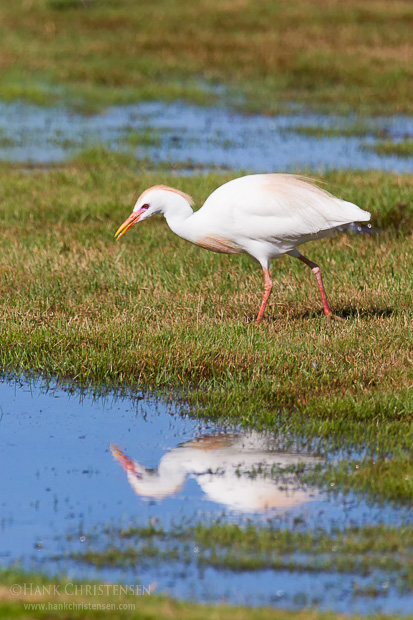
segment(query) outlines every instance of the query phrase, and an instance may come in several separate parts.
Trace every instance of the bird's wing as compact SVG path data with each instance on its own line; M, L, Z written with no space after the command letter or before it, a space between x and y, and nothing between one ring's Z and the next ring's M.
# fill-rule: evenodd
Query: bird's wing
M317 186L298 176L285 174L270 174L266 175L253 175L234 180L218 188L205 203L203 209L214 212L218 216L240 234L244 233L257 239L264 239L285 237L294 238L304 235L312 235L324 230L328 230L352 221L367 221L371 216L355 205L336 198Z

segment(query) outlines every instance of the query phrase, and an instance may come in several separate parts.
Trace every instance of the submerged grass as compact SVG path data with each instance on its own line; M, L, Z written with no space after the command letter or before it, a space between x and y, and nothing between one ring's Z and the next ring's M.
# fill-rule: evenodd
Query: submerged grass
M210 174L176 179L168 173L137 170L132 157L94 151L92 159L85 156L64 167L27 174L14 166L0 165L1 238L0 273L0 365L4 372L41 373L88 384L181 390L186 399L211 417L229 417L237 423L267 427L305 441L317 440L319 450L357 447L377 460L374 469L369 456L354 476L352 460L339 472L338 483L376 496L408 501L411 497L413 473L404 453L412 449L412 376L411 327L413 210L411 200L412 177L374 172L356 173L330 172L324 178L330 191L373 212L373 226L382 231L372 236L342 235L307 246L306 253L321 265L333 310L346 321L329 323L323 317L317 288L310 271L286 256L272 267L275 285L265 319L258 329L253 323L262 295L262 273L246 256L232 257L213 254L191 245L172 234L162 218L154 218L135 228L117 244L112 236L144 188L159 182L176 186L193 195L198 204L231 175Z
M413 157L413 139L408 139L397 142L389 141L391 140L379 142L375 144L369 145L365 145L363 149L374 151L381 155L395 155L399 157Z
M160 146L161 142L161 132L150 128L141 131L134 129L130 129L129 131L125 131L125 135L120 138L119 143L126 146L132 147L137 147Z
M105 534L91 535L88 548L79 552L69 553L68 557L75 562L92 565L100 569L106 567L117 568L145 566L162 561L178 562L182 565L196 566L198 570L210 565L219 570L234 571L288 570L293 572L370 575L379 570L381 582L389 580L402 592L413 590L413 571L410 559L413 551L413 530L412 526L392 527L383 525L353 526L330 531L320 528L302 532L299 526L294 529L283 528L270 521L266 525L242 525L218 522L213 524L198 523L192 526L175 524L168 533L160 525L144 527L131 525L125 529L107 528ZM98 538L98 547L93 543L94 538Z
M338 0L295 0L291 2L216 0L195 4L188 0L151 2L147 1L115 0L108 2L79 2L72 0L32 0L23 3L3 2L0 9L2 28L0 47L2 98L11 100L24 97L38 103L50 103L69 97L73 103L91 108L115 102L121 103L152 99L170 100L184 98L199 103L209 103L223 97L252 110L274 112L284 103L292 101L338 110L412 112L412 37L413 10L410 0L348 0L345 6ZM219 86L229 87L226 96Z
M328 127L320 125L297 125L286 128L286 131L309 137L318 138L322 138L329 137L333 138L338 137L365 137L370 135L378 138L382 138L386 136L386 130L373 127L360 121L360 122L350 125L340 125L332 127Z

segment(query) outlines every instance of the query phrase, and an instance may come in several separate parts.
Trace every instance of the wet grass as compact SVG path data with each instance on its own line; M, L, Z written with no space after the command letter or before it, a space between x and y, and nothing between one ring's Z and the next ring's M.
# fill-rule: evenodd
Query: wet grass
M108 527L105 532L88 536L88 549L68 554L69 559L77 563L92 565L98 568L129 568L134 569L166 561L201 570L208 566L216 569L235 572L269 570L275 571L286 570L297 573L356 574L362 576L373 576L379 571L381 581L388 587L390 583L401 592L410 592L413 588L413 571L410 560L413 549L413 530L412 526L392 527L383 525L355 526L329 531L319 528L309 531L303 531L299 522L292 530L280 527L270 520L267 525L242 525L217 522L213 524L198 523L194 525L175 524L168 533L159 525L137 526L131 525L124 529Z
M3 131L0 128L0 148L7 148L14 145L15 143L15 141L9 137L5 135Z
M410 0L349 0L345 6L337 0L296 0L282 3L227 0L223 3L215 0L196 6L187 0L157 2L122 0L107 2L78 2L74 0L33 0L23 3L2 3L0 15L3 26L0 47L2 98L10 100L24 98L44 105L70 98L72 104L91 109L107 104L183 98L203 104L225 99L254 111L273 112L290 101L336 111L356 109L360 112L412 112L412 42L411 33L413 14ZM222 94L221 85L225 85L228 93Z
M33 618L41 620L86 620L106 617L116 620L201 620L209 619L220 620L343 620L350 617L329 612L276 610L265 608L231 607L224 604L218 605L202 605L186 602L179 602L165 596L149 595L141 596L122 594L99 595L98 587L106 585L93 582L51 579L38 574L26 573L16 570L0 571L2 586L0 586L0 618L22 620ZM52 588L53 584L59 587L59 594L13 595L9 589L16 584L24 588L24 583L41 591L43 586ZM30 603L38 603L38 608L34 610L29 607ZM64 593L67 584L69 594ZM392 616L385 615L386 619L391 620ZM130 609L121 608L122 604ZM350 616L355 620L358 616ZM44 603L44 608L39 607ZM114 588L111 592L117 592ZM103 607L105 605L114 607ZM61 605L62 609L57 608Z
M96 148L100 150L101 146L94 146L94 142L91 137L86 134L73 138L68 138L60 131L56 131L54 135L48 138L48 145L61 147L69 152L75 149L85 152L89 149ZM37 135L28 136L23 129L11 136L6 134L0 130L0 149L8 149L16 147L26 147L30 145L35 145L37 141ZM9 152L1 156L0 161L8 162ZM56 164L50 161L47 165L52 166ZM27 161L27 165L37 166Z
M316 485L322 488L344 492L352 490L361 494L366 494L376 498L391 500L396 497L408 504L413 496L413 469L409 452L399 450L396 458L382 456L371 458L365 458L361 461L344 458L340 459L340 463L317 466L312 470L307 472L299 472L298 477L301 483Z
M199 205L212 190L233 175L212 174L177 178L165 171L149 172L139 168L131 156L93 149L66 166L30 174L14 166L0 165L1 238L0 273L0 365L4 372L38 373L88 384L177 392L196 410L216 419L228 418L241 424L269 428L321 451L356 449L366 456L357 464L350 457L337 473L337 485L367 493L372 497L404 501L411 499L413 472L405 453L412 449L411 277L413 213L411 199L412 177L374 172L359 173L331 172L324 177L328 190L373 212L373 225L382 232L369 236L342 235L307 246L307 254L322 266L333 310L346 321L327 323L322 313L318 292L312 273L287 256L273 266L275 286L265 319L259 329L253 324L262 295L262 272L246 256L232 257L213 254L191 245L172 234L162 218L154 218L136 228L115 244L113 234L129 213L140 191L158 182L176 186L193 195Z
M386 137L386 130L370 126L362 122L351 125L340 125L332 127L327 127L320 125L298 125L287 128L286 131L297 134L315 138L342 137L361 137L372 136L378 138Z
M413 157L413 139L407 139L398 142L390 141L391 140L379 142L377 144L369 145L365 145L363 148L366 150L374 151L380 155L395 155L399 157Z
M161 131L149 128L142 130L131 129L125 132L125 134L119 141L121 145L132 147L147 147L160 146L161 142Z

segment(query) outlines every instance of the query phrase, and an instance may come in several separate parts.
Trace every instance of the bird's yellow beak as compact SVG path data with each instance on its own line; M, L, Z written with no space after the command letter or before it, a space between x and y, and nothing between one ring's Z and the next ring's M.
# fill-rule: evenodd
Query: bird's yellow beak
M117 231L115 235L115 239L118 240L126 233L128 229L138 222L141 216L144 211L140 209L140 210L131 214L120 227Z

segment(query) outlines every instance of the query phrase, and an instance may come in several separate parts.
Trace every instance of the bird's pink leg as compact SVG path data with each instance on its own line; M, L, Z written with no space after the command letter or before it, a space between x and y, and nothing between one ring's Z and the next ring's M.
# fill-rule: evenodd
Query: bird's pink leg
M322 279L321 270L319 266L315 263L300 254L297 258L304 263L309 266L316 277L321 296L323 307L324 312L327 317L333 318L334 316L329 306L327 298Z
M260 322L264 314L267 303L270 296L273 284L270 275L269 268L263 268L265 281L264 294L263 298L258 315L256 321L256 325Z

